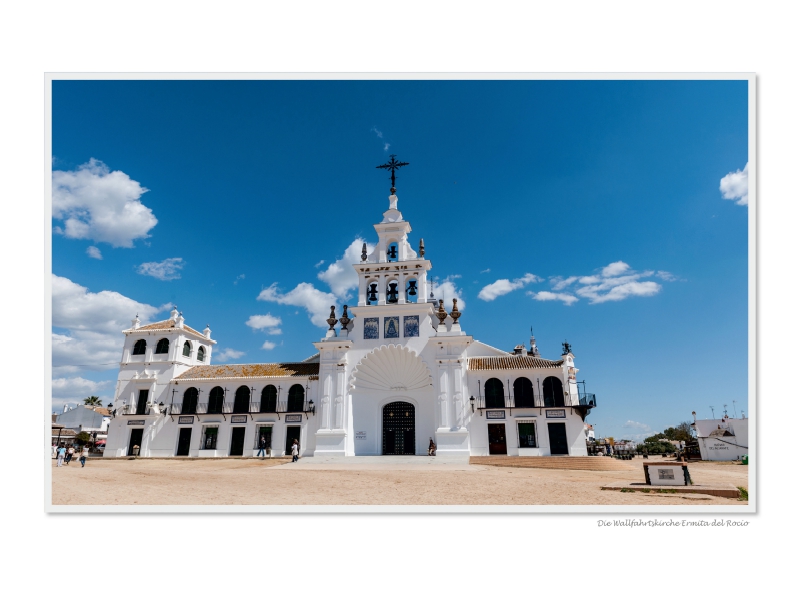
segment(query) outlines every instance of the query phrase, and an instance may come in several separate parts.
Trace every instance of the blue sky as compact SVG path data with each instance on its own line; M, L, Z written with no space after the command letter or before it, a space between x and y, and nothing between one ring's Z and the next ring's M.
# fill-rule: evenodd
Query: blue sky
M226 362L267 362L305 359L324 330L310 321L333 295L338 305L356 300L334 265L359 238L375 241L373 226L387 207L388 173L374 168L394 153L409 164L398 172L399 207L412 226L412 245L422 236L442 293L461 298L463 328L477 339L506 350L527 342L532 325L543 357L558 358L562 340L570 341L587 390L598 395L598 407L588 418L599 434L633 439L698 416L711 417L709 406L747 409L747 242L746 167L748 160L746 81L72 81L53 83L53 227L54 405L93 393L111 400L125 327L137 311L148 320L164 319L174 302L197 330L209 324Z

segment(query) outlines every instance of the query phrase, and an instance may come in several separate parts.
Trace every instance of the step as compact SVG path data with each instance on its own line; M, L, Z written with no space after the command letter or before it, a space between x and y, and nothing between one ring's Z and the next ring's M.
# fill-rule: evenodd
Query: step
M470 464L506 467L536 468L574 470L611 471L621 471L634 470L638 467L630 461L624 461L611 459L604 457L551 457L487 456L478 457L474 456L470 458Z

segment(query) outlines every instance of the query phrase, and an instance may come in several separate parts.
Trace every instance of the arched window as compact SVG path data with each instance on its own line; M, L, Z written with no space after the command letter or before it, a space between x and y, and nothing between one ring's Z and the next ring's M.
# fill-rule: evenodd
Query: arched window
M398 244L395 242L391 242L387 248L387 262L397 262L399 258L398 249Z
M212 389L209 395L208 414L221 414L223 410L224 395L224 391L222 387L218 386Z
M198 350L197 356L197 360L200 362L204 362L205 360L205 348L201 345Z
M243 385L238 388L235 394L233 412L236 413L249 413L250 393L250 389L246 386Z
M268 385L263 388L261 395L261 399L260 412L265 413L272 413L277 412L277 390L275 386L272 385Z
M181 414L193 414L197 412L198 390L194 387L189 387L184 393L183 398L183 402L181 410Z
M192 347L190 343L191 342L186 341L183 346L183 356L187 357L191 357Z
M290 388L288 396L288 403L287 412L302 412L304 407L304 396L305 392L303 387L299 384L295 384Z
M412 278L406 281L405 299L407 303L412 303L417 302L418 296L417 280Z
M146 348L146 342L144 339L140 339L135 342L132 354L135 355L144 355Z
M164 354L168 353L169 349L169 341L167 338L163 338L158 341L155 351L155 354Z
M389 304L398 303L399 294L400 292L398 289L399 282L397 280L393 280L387 283L386 298L386 303Z
M485 382L485 408L505 408L504 391L504 387L501 381L496 378L492 378Z
M376 305L378 302L378 282L370 282L367 284L366 301L367 305Z
M521 377L516 379L513 385L514 397L514 403L515 407L520 408L528 407L530 408L534 407L534 399L532 383L527 377Z
M544 379L543 385L544 407L564 407L564 396L562 383L560 379L553 376L551 376Z

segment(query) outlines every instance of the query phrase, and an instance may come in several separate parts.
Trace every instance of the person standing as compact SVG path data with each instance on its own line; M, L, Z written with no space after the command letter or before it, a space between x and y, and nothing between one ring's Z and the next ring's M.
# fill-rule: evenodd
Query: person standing
M63 466L66 453L66 448L62 445L58 448L57 455L57 467Z
M297 462L299 455L299 451L298 440L294 438L293 443L293 444L291 448L292 458L292 462Z
M265 436L262 435L259 440L258 446L259 452L258 451L257 457L262 456L267 456L265 455L266 443Z
M66 462L67 466L69 464L75 452L75 450L74 446L70 446L67 451Z
M85 467L86 460L88 456L89 452L89 447L88 445L84 445L80 455L80 461L82 468Z

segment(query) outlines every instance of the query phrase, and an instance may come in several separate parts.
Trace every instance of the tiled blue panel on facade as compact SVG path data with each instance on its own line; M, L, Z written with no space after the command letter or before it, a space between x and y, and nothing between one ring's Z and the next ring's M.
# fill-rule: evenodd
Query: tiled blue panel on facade
M419 315L413 315L411 316L404 316L404 337L419 337Z
M384 317L384 338L399 338L400 326L399 316L394 316L392 317Z
M364 318L364 339L379 339L379 334L378 323L379 319L377 318Z

